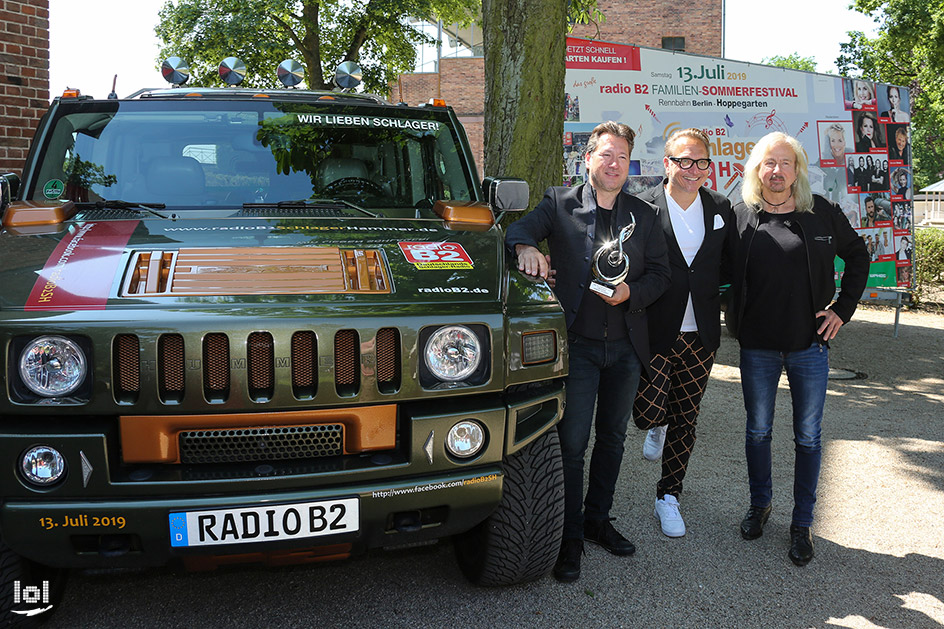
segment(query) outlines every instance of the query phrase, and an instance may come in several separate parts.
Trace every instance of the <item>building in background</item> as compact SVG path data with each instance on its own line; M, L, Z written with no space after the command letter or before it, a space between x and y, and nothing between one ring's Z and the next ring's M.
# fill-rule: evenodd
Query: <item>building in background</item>
M466 129L480 175L484 175L484 52L481 29L477 26L459 29L452 25L429 24L426 32L443 43L440 47L420 49L415 73L401 75L391 87L390 99L416 105L437 96L453 107ZM598 7L607 19L599 25L599 35L595 25L580 25L569 35L576 37L673 50L718 57L723 55L724 25L724 0L641 0L631 3L620 0L598 0Z
M37 121L49 106L49 0L5 0L0 11L0 121L0 172L20 172ZM442 47L421 50L415 73L401 75L399 81L391 87L390 99L415 104L428 101L432 97L442 97L453 107L466 128L480 173L484 166L484 63L481 30L477 25L462 29L432 24L427 26L431 35L442 41ZM639 0L631 4L618 0L599 0L598 6L607 18L599 27L583 25L574 29L573 37L595 37L600 40L658 48L664 48L712 56L722 56L724 0Z
M0 4L0 172L12 172L20 174L37 121L49 107L49 13L48 0L6 0Z

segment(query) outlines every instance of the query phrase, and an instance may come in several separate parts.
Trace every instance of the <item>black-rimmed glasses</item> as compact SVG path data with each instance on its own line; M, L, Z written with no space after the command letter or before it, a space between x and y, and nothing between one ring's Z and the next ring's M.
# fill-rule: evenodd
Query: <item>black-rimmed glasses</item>
M686 170L691 169L693 165L697 165L698 169L702 170L706 170L710 167L712 160L707 158L699 159L695 159L684 157L680 158L676 157L669 157L668 159L677 164L681 169Z

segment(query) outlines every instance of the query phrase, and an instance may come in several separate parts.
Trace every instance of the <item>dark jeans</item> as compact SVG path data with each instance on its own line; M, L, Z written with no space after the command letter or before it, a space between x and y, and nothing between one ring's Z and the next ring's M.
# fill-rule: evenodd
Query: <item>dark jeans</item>
M808 527L812 525L821 460L821 426L828 381L828 348L815 342L807 349L790 352L742 348L740 354L740 368L745 407L747 412L746 437L745 447L752 505L763 507L769 505L772 497L771 461L771 438L776 395L781 372L786 371L792 400L795 449L794 505L792 524Z
M565 485L565 508L564 539L583 538L583 519L601 520L608 519L624 449L624 440L642 367L629 339L603 342L571 334L569 341L569 375L566 380L566 407L558 428L561 444ZM583 491L584 461L596 404L596 436L591 457L588 487L585 500Z

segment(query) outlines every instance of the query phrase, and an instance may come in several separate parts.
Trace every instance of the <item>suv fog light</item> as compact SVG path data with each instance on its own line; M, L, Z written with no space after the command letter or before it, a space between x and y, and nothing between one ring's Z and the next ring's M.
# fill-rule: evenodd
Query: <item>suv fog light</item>
M482 353L478 338L474 332L465 326L446 326L433 333L426 344L425 353L426 364L433 376L439 379L447 381L457 381L462 380L473 374L481 361Z
M66 338L59 336L44 336L32 340L21 353L19 361L19 373L24 384L36 394L45 397L60 397L73 393L83 382L86 375L86 357L77 344Z
M35 485L42 486L47 486L61 479L67 470L65 460L57 450L48 446L37 446L28 450L23 456L21 464L21 469L26 480Z
M469 420L463 420L454 425L449 431L446 437L446 446L448 451L453 455L460 458L468 458L475 455L481 450L485 443L485 433L483 428L478 422Z
M552 361L556 356L556 335L554 331L542 331L544 332L526 333L522 335L522 363L526 365Z

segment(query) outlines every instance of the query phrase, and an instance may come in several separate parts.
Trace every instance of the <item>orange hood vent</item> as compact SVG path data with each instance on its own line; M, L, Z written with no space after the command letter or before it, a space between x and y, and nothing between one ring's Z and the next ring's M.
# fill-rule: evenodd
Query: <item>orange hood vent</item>
M250 295L272 294L391 293L389 277L380 251L329 247L252 247L248 248L193 248L170 251L138 251L133 254L121 293L122 297Z

